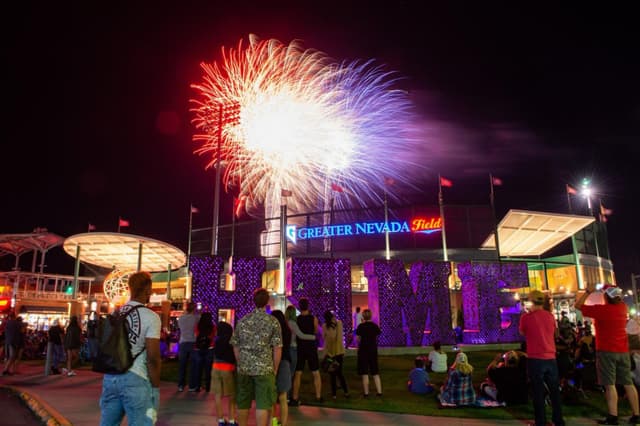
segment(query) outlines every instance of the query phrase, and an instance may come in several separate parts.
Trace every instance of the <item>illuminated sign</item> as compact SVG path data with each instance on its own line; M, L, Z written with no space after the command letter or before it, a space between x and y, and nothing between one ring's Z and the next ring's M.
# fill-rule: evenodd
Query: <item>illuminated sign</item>
M360 222L345 224L326 225L314 227L301 227L299 228L295 225L288 225L286 229L286 235L289 241L296 244L298 240L303 240L323 238L342 237L358 235L370 235L390 233L416 233L429 234L441 230L441 217L435 217L426 218L422 217L415 217L410 222L406 221L372 222Z

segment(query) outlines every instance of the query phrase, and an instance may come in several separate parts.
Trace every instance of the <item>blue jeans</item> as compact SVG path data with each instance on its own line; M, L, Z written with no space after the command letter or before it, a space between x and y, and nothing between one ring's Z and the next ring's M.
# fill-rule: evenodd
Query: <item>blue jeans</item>
M51 368L53 369L57 369L60 364L65 361L65 353L62 344L53 344L52 347L52 359Z
M210 391L211 383L211 372L214 356L214 348L210 349L197 349L192 352L191 373L190 371L189 386L190 389L199 389L201 384L203 375L204 375L204 387L207 392Z
M178 386L184 387L186 381L187 367L190 360L193 356L195 342L180 342L178 355L179 363L178 382Z
M555 426L564 426L565 424L562 416L561 401L557 363L555 359L546 360L528 358L527 363L528 374L531 382L533 394L533 401L536 426L542 426L546 425L545 401L545 394L548 389L550 399L552 407L552 420Z
M132 426L151 425L155 425L157 414L152 402L152 398L151 385L149 381L131 372L119 375L104 375L103 381L102 394L100 398L101 415L100 426L113 426L120 425L125 414L127 417L128 425Z

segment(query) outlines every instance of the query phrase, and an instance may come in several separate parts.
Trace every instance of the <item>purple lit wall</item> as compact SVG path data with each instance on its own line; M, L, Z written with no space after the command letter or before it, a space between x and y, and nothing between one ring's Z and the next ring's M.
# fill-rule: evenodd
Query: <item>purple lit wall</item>
M309 299L311 312L318 317L319 321L323 323L323 315L326 310L332 310L338 319L343 320L344 336L348 336L352 326L351 305L351 268L349 259L299 258L292 258L287 261L287 276L286 289L287 299L296 306L300 298L305 297Z
M403 262L399 260L372 259L363 263L364 273L368 280L369 292L368 304L373 313L373 321L379 324L382 332L379 341L379 346L420 346L438 340L446 344L455 342L451 324L451 317L447 279L450 272L449 263L441 262L429 263L417 262L411 266L410 277L406 273Z
M234 309L236 321L254 309L253 296L254 289L261 287L262 283L261 277L266 267L266 262L264 258L242 258L234 259L233 270L236 276L236 291L227 291L221 288L220 277L224 267L224 260L220 257L203 256L205 257L190 257L190 268L193 278L193 302L201 302L204 308L213 313L217 313L219 309Z
M462 283L463 309L464 319L463 343L487 343L514 342L522 340L518 332L520 313L515 309L511 309L518 303L512 292L504 291L508 289L516 289L529 286L527 267L526 263L479 263L468 262L457 264L458 275ZM502 314L503 310L511 312L505 320Z

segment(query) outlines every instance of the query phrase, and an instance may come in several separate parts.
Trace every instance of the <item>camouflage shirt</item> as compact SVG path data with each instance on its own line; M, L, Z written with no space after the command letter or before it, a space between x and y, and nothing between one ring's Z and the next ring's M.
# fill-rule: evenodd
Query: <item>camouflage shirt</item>
M237 370L239 374L254 376L270 374L274 374L273 357L273 347L282 347L282 338L280 325L276 318L266 313L265 308L259 308L244 317L240 319L236 327L230 343L239 350L239 357L237 361Z

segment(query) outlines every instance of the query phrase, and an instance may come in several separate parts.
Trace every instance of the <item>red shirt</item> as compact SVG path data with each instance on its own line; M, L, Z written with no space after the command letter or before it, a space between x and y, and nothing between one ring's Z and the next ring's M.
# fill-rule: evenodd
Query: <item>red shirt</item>
M626 331L627 317L627 306L623 303L613 304L605 303L607 304L589 305L585 305L581 307L582 316L593 318L596 333L596 350L609 352L624 353L628 353L628 340Z
M555 339L556 321L551 313L543 309L538 309L521 316L519 327L520 333L524 335L526 340L527 357L533 359L556 359L556 354Z

